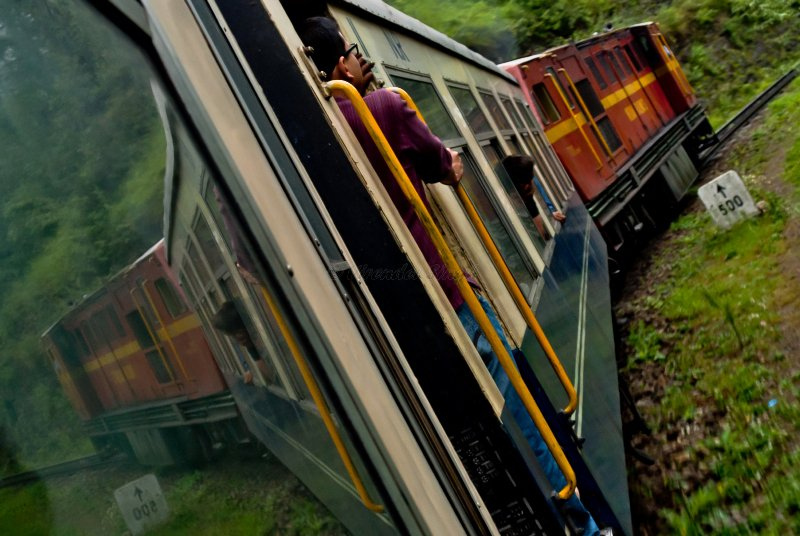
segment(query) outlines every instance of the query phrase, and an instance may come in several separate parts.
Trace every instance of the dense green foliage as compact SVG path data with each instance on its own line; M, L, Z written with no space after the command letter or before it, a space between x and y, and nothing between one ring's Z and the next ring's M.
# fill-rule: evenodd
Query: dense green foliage
M119 39L72 2L20 2L1 0L0 5L0 195L0 339L3 348L0 357L0 424L25 453L39 461L74 450L79 432L76 417L66 403L38 339L45 329L86 293L157 240L160 235L161 187L163 172L163 142L143 63L120 46Z
M496 61L505 61L589 36L609 24L616 27L652 20L657 21L685 67L689 79L700 96L708 101L712 123L718 125L744 104L780 73L800 59L800 0L676 0L670 1L646 0L554 0L445 0L441 2L422 0L388 0L391 4Z

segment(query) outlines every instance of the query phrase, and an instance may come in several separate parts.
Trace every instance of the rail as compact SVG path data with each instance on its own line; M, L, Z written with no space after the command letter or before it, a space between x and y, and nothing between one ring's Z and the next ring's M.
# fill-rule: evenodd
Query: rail
M704 166L708 164L721 147L723 147L729 138L734 134L743 126L759 111L789 84L798 74L798 67L794 67L782 76L747 104L741 110L718 129L716 135L717 143L705 151L701 156L701 161Z
M16 486L53 477L67 475L92 468L113 464L128 458L124 455L121 455L105 458L97 454L36 469L22 472L0 478L0 488Z
M469 218L502 278L520 312L525 319L528 326L534 334L539 344L568 396L568 404L562 411L565 415L570 415L575 411L578 401L577 393L563 366L525 298L517 283L514 279L500 253L463 186L459 183L453 187ZM425 123L424 118L413 100L404 89L392 87L388 89L399 94L416 114L421 121Z
M558 493L558 497L565 500L573 494L576 486L576 478L574 472L550 428L518 371L509 353L505 348L490 322L454 256L424 203L408 178L402 166L360 94L351 84L340 80L334 80L323 84L327 92L340 91L352 104L402 191L416 213L435 246L465 302L475 318L503 368L563 474L567 483Z

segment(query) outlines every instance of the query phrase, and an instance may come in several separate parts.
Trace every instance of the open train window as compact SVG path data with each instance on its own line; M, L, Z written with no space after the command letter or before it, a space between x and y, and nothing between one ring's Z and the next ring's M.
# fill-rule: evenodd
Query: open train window
M593 118L605 113L605 109L587 78L574 83L583 101Z
M159 278L154 283L154 285L161 298L161 299L170 315L174 318L176 318L182 314L188 309L171 283L164 278Z
M156 345L146 325L144 320L139 311L132 311L126 315L126 320L132 331L140 347L146 349Z
M549 92L543 83L538 83L533 86L531 92L534 103L540 116L545 124L553 123L561 119L561 115L551 97Z
M472 156L466 151L461 151L464 173L461 182L485 225L508 267L526 297L530 299L535 288L536 272L526 261L512 235L507 230L501 217L481 183L481 177Z
M589 68L592 74L600 89L604 89L607 88L607 84L596 64L594 60L590 55L585 58L585 62Z

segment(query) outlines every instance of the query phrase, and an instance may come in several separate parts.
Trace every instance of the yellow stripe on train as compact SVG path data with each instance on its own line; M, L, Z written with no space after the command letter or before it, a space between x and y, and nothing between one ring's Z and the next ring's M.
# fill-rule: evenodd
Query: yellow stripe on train
M133 341L118 348L111 352L106 353L95 359L87 361L83 366L85 371L88 373L96 371L103 367L115 365L121 360L125 359L143 350L137 341ZM170 338L176 337L192 329L200 327L200 323L197 315L190 315L167 326ZM157 336L161 342L166 340L167 332L161 327L157 332Z

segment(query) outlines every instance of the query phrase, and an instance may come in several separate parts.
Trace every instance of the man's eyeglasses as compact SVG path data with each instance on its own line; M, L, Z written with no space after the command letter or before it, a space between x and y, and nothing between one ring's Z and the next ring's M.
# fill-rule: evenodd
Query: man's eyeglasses
M358 56L359 54L358 43L352 43L345 51L343 55L344 58L347 58L351 53L355 52L355 55Z

